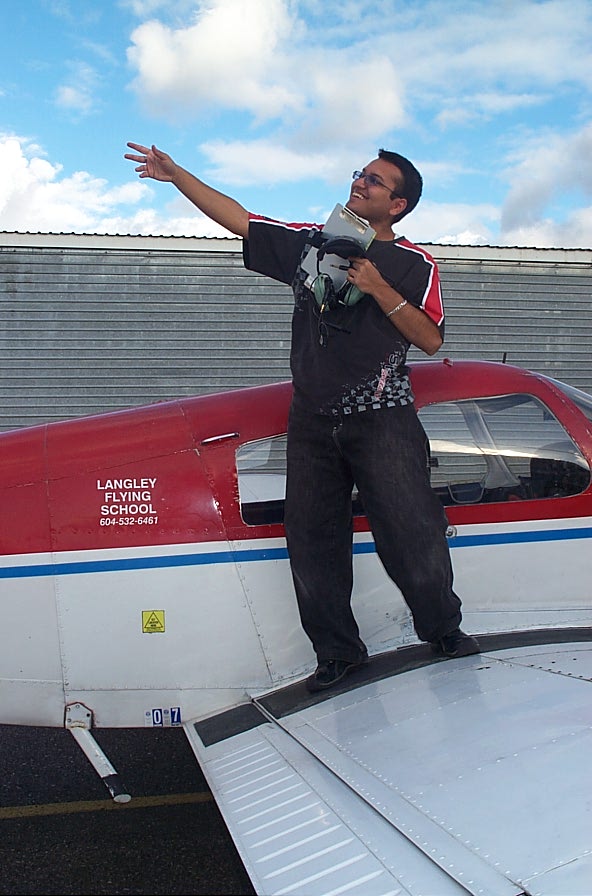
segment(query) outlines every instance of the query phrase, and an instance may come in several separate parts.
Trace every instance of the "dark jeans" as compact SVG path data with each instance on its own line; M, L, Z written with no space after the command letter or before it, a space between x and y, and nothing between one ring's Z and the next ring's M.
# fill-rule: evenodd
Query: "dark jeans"
M445 531L448 523L441 503L430 487L428 461L430 446L413 405L366 411L334 418L309 413L293 405L290 411L287 447L287 480L285 526L290 562L302 624L319 660L336 659L357 662L367 652L351 608L352 576L352 487L356 485L373 534L378 556L391 579L396 583L412 613L415 629L420 640L433 641L460 626L462 604L453 590L453 574Z

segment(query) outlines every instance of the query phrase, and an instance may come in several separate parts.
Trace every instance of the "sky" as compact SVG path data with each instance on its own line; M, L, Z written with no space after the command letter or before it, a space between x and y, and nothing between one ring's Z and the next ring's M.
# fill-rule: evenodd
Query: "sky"
M169 185L138 178L133 164L123 158L128 141L160 147L182 166L252 211L282 220L324 222L335 205L348 200L352 171L368 164L382 147L410 157L424 177L422 202L396 229L415 242L436 244L592 248L592 0L236 0L3 0L0 39L0 232L229 236Z

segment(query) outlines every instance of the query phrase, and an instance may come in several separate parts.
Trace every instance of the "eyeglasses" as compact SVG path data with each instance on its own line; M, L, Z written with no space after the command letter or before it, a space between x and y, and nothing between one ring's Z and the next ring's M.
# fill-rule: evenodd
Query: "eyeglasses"
M355 170L352 175L353 182L360 179L364 180L365 184L369 186L378 186L387 189L395 198L400 198L393 189L382 182L379 177L371 173L368 174L358 170Z

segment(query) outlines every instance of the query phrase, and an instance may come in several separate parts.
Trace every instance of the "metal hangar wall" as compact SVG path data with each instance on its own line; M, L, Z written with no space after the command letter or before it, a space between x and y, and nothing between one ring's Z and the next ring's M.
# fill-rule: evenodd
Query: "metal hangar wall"
M0 233L0 431L172 399L289 379L289 352L292 299L288 287L244 270L239 239ZM589 362L592 333L592 251L432 245L424 245L439 263L446 307L446 340L437 358L501 360L542 372L592 393L592 370ZM412 348L410 361L426 357Z

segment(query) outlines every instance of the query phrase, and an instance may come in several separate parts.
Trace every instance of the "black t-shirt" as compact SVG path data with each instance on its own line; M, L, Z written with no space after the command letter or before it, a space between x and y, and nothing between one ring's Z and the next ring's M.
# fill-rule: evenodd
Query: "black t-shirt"
M316 299L305 285L306 274L299 265L311 246L314 235L322 231L322 224L289 224L251 215L248 240L243 241L243 255L246 268L268 276L292 287L295 299L290 360L295 400L315 413L336 414L409 404L413 401L406 360L409 344L371 296L365 295L352 308L341 305L323 312L322 319ZM368 256L385 279L409 302L424 310L443 331L444 316L437 265L429 254L401 236L390 241L373 241L367 251Z

